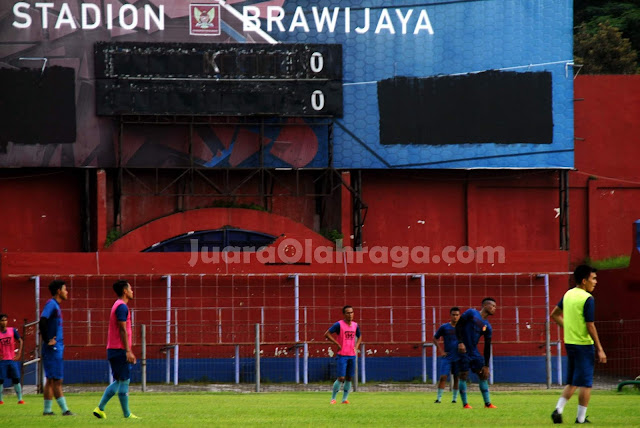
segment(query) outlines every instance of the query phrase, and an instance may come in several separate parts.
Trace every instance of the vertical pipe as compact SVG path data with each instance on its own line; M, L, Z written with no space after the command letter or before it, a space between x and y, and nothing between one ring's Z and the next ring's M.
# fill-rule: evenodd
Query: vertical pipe
M255 327L255 372L256 392L260 392L260 324L256 324Z
M36 324L36 338L35 336L36 348L34 354L35 358L39 360L36 364L36 387L37 393L42 393L44 384L43 379L44 381L43 365L39 358L41 349L40 338L39 324ZM40 276L34 276L29 279L34 280L35 302L35 319L38 320L40 319Z
M519 313L519 309L516 305L515 309L515 313L516 333L516 341L519 342L520 342L520 328Z
M421 330L422 352L422 379L423 383L427 383L427 376L426 353L426 349L425 345L426 339L426 320L425 297L425 279L424 275L420 275L421 299Z
M490 351L491 353L489 363L490 376L489 379L489 384L492 385L494 384L494 360L493 349L493 345L491 345L491 349Z
M390 336L390 341L392 342L394 341L393 336L393 307L390 307L390 312L389 316L390 318L389 322Z
M295 308L294 310L295 324L294 328L295 332L295 345L294 349L295 351L295 381L298 385L300 382L300 374L299 353L299 349L298 344L300 339L299 332L300 328L299 323L300 323L299 316L299 278L297 274L294 277L294 304Z
M141 358L142 380L142 392L146 392L147 388L147 371L146 348L146 325L142 324L141 327L141 339L142 343L141 354Z
M174 362L173 360L174 366L174 385L177 386L179 381L179 345L176 343L174 347Z
M240 383L240 356L239 345L235 345L235 383L238 384Z
M219 308L218 311L218 343L222 343L222 308Z
M87 312L87 345L91 345L91 324L92 326L91 317L91 309L88 309Z
M165 339L166 343L166 370L165 383L170 385L171 358L171 350L170 346L171 340L171 277L172 276L168 275L164 277L166 280L166 335Z
M550 310L549 304L550 300L549 295L549 275L544 273L545 299L546 318L545 323L545 339L546 361L546 380L547 388L550 389L551 385L551 357L550 322L549 318Z
M361 383L364 384L366 383L366 367L365 356L366 354L365 349L365 345L363 342L361 345L361 372L362 374L361 379Z
M437 347L434 342L433 344L432 342L432 384L436 385L437 379ZM434 330L433 334L435 335L436 323L437 322L436 317L436 308L434 307L432 308L433 330Z
M558 356L557 359L557 374L558 382L557 380L558 385L562 385L563 383L562 358L561 347L561 343L559 339L556 343Z
M303 382L306 386L308 383L308 364L309 356L308 343L305 342L303 346Z

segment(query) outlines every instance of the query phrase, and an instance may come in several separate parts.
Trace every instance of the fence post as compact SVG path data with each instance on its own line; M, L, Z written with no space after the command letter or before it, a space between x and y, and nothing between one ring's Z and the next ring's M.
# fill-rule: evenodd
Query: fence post
M361 345L361 369L362 375L361 382L362 384L366 384L366 373L365 352L365 345L363 342Z
M161 278L166 280L166 345L166 370L165 383L170 385L171 358L171 348L170 346L171 340L171 283L172 279L170 275L166 275Z
M551 370L551 356L550 323L549 316L550 312L549 281L549 275L544 273L545 297L545 306L546 310L545 319L545 340L546 362L546 379L547 389L551 389L551 376L552 378Z
M34 356L38 361L36 364L36 393L43 393L44 381L44 376L43 365L40 359L41 355L40 354L41 349L40 338L39 324L36 324L35 351ZM36 275L29 278L34 281L35 295L35 318L37 322L40 318L40 276Z
M235 383L238 384L240 383L240 356L239 345L235 345L235 356L234 360L235 364Z
M255 366L256 388L256 392L260 392L260 324L256 322L255 327Z
M142 392L147 392L147 370L146 347L146 325L142 323L141 328L141 358L142 380Z

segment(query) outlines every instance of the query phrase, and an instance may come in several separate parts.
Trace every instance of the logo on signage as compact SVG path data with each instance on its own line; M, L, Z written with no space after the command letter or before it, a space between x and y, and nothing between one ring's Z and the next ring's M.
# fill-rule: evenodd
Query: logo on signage
M220 5L204 4L190 4L190 35L207 36L216 36L221 34L220 15Z

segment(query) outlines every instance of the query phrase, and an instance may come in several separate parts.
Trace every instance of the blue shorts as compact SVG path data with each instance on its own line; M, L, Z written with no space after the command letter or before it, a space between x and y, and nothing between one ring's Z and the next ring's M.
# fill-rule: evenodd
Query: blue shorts
M63 345L58 344L54 347L44 344L42 348L42 360L46 378L59 380L64 378Z
M116 380L122 380L122 381L130 379L130 365L126 357L126 351L123 349L107 349L107 357L109 361L111 367L113 378Z
M5 379L20 380L20 370L19 365L17 361L7 360L2 360L0 363L0 381ZM0 383L0 389L2 386Z
M452 353L440 358L439 361L439 376L449 376L450 373L457 374L457 353Z
M470 350L467 348L467 353L458 353L457 368L458 372L466 372L470 370L476 373L480 372L480 371L485 364L484 357L475 349Z
M337 367L337 377L347 377L353 379L355 374L355 370L356 356L345 356L339 355L336 357Z
M594 345L579 345L565 344L565 348L568 356L568 366L567 383L572 386L583 387L587 387L591 388L593 383L593 377L595 361L595 350Z

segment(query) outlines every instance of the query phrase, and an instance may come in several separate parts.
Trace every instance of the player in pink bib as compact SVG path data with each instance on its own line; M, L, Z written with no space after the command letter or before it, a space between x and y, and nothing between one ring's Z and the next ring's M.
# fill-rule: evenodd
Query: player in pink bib
M334 382L332 394L331 404L336 404L336 397L343 384L343 395L342 404L349 404L348 396L351 386L351 381L355 373L356 352L361 342L361 334L357 323L353 322L354 314L353 306L348 305L343 307L343 311L344 319L337 322L325 332L325 337L336 345L338 350L336 358L338 379ZM336 335L337 339L332 335Z
M4 404L3 399L3 389L4 379L8 378L12 379L13 384L18 400L18 404L25 404L22 398L22 390L20 382L20 370L18 361L21 356L23 347L23 341L16 328L11 327L7 327L8 317L6 314L0 314L0 404ZM19 346L17 354L15 350L16 343Z

